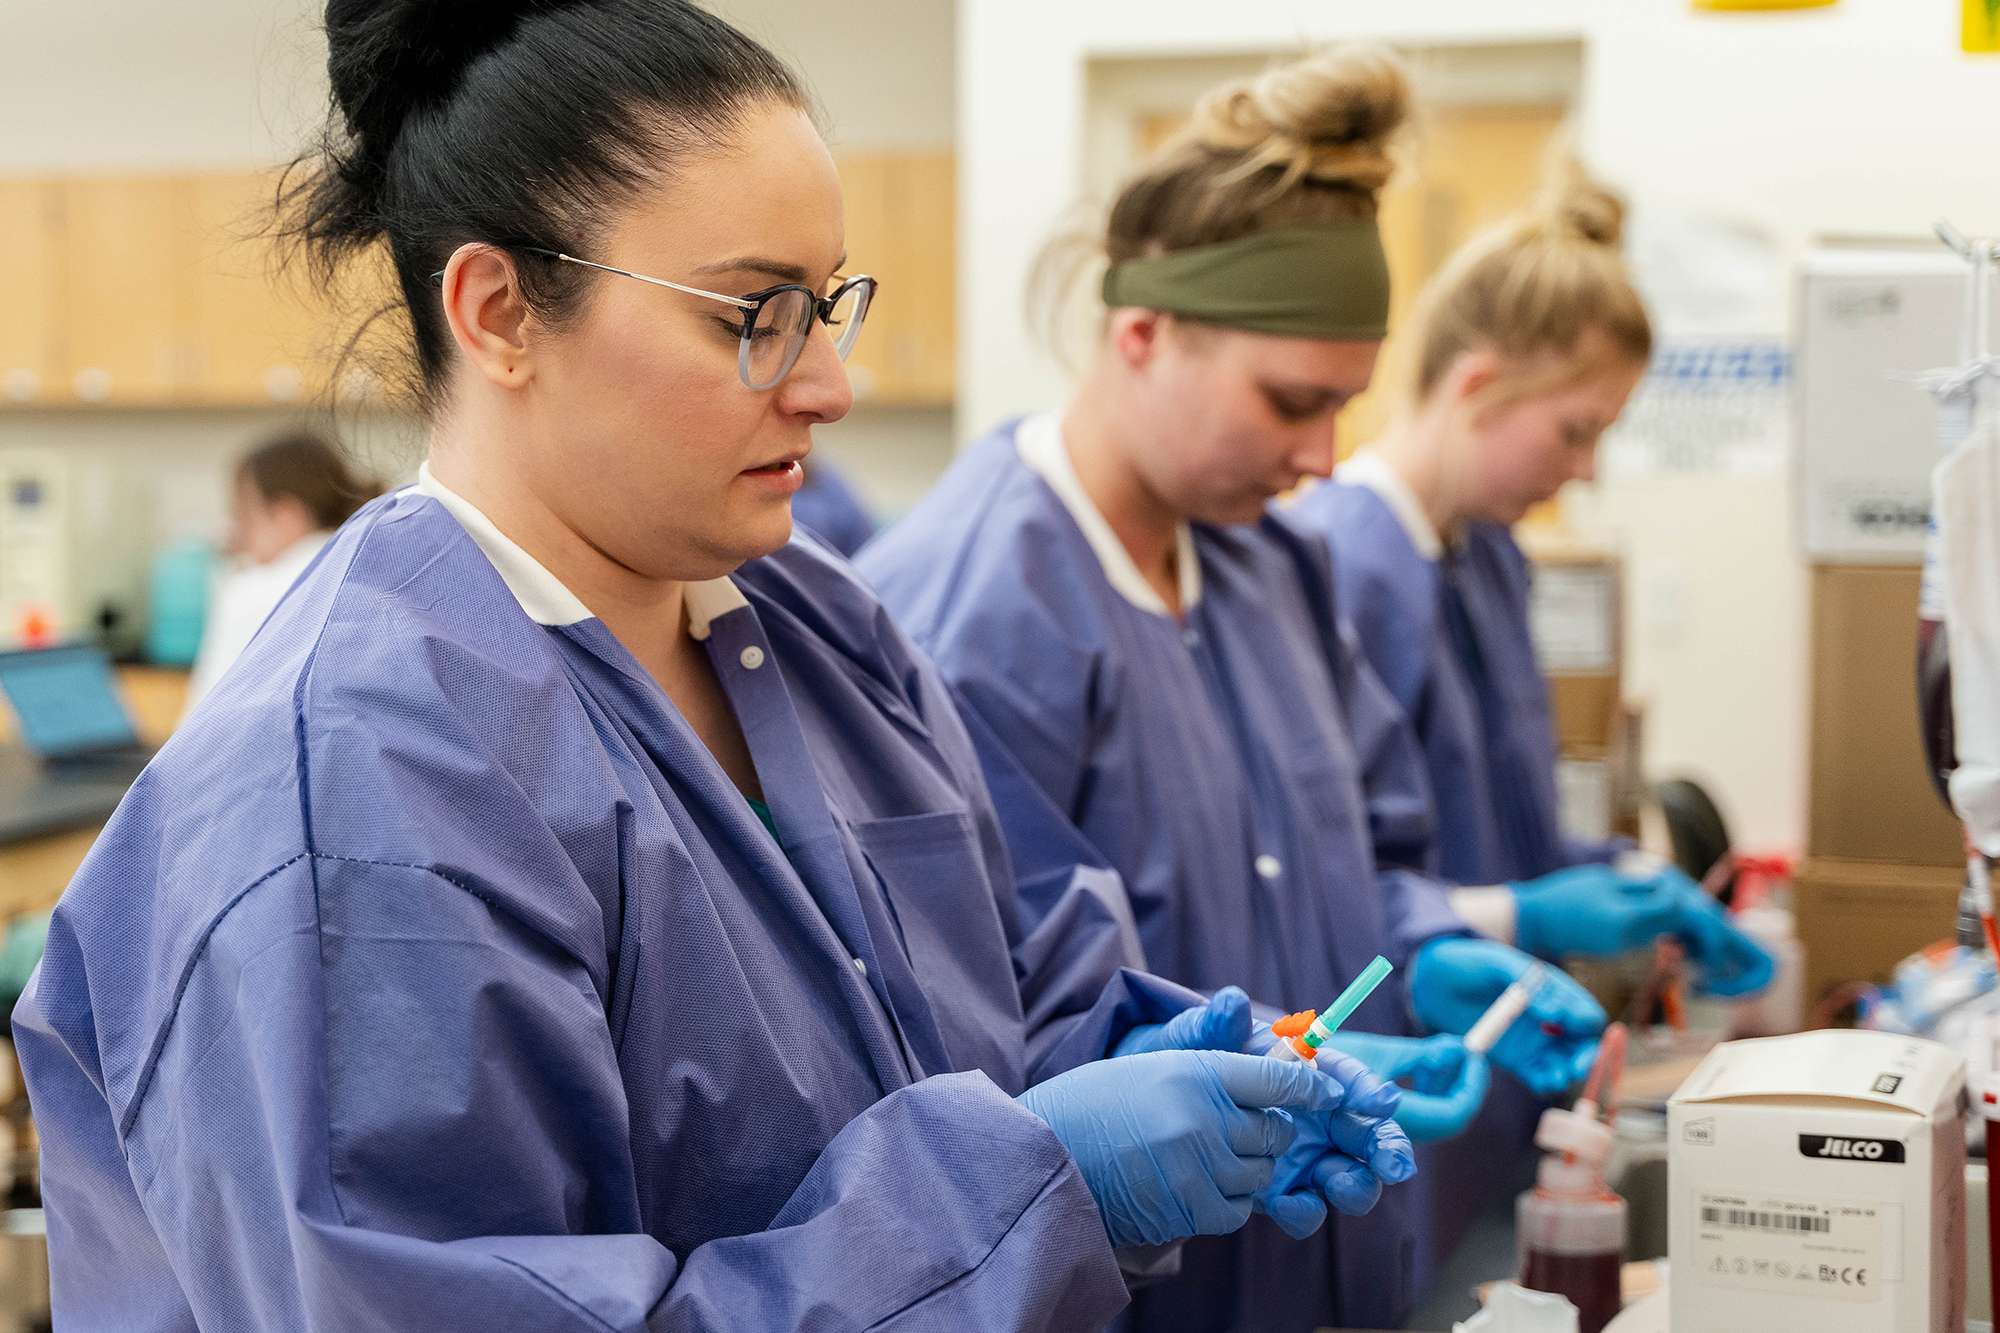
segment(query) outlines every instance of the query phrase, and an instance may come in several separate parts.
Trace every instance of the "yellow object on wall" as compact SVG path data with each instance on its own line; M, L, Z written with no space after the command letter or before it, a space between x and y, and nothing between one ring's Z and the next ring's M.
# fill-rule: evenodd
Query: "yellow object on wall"
M1791 10L1830 7L1838 0L1691 0L1696 10L1725 11L1762 11Z
M1962 0L1962 50L1968 53L2000 53L2000 0Z

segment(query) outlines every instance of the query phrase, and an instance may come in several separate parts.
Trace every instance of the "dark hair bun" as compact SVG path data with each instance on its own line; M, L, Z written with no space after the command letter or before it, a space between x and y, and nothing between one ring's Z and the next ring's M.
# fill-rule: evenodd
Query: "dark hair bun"
M415 354L419 402L437 407L454 345L432 278L465 243L589 251L627 199L669 178L679 157L729 140L751 108L773 103L806 111L810 99L783 60L691 0L324 0L330 94L326 127L316 148L297 159L279 187L279 229L296 244L317 286L334 287L350 261L374 254L392 263ZM516 268L525 303L553 326L575 311L587 285L544 264ZM380 290L373 274L362 290Z
M574 7L584 0L328 0L325 11L329 74L333 97L353 138L371 155L385 154L408 115L416 108L447 99L465 70L483 54L503 44L525 20L539 13Z

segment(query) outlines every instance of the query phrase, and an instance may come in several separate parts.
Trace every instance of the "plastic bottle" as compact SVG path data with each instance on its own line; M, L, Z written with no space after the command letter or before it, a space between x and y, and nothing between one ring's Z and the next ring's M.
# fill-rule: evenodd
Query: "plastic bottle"
M204 542L192 540L172 544L155 557L151 577L149 610L144 642L145 656L154 664L189 667L195 660L203 631L216 562L214 550Z
M1578 1309L1579 1333L1600 1333L1622 1311L1622 1273L1628 1230L1627 1204L1606 1183L1605 1169L1615 1138L1612 1128L1599 1118L1599 1087L1613 1088L1623 1059L1624 1031L1621 1024L1609 1029L1588 1089L1573 1111L1553 1108L1543 1113L1535 1143L1545 1151L1535 1188L1521 1195L1516 1205L1521 1287L1565 1296Z

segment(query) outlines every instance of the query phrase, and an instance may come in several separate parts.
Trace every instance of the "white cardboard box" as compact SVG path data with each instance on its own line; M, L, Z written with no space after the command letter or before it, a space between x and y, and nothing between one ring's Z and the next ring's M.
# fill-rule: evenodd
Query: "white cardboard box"
M1933 250L1817 250L1805 257L1797 288L1796 460L1806 558L1814 562L1919 564L1929 515L1931 471L1942 456L1933 395L1910 377L1960 360L1960 333L1969 267L1940 245Z
M1883 1333L1962 1332L1965 1318L1965 1067L1962 1055L1934 1043L1880 1032L1823 1031L1719 1045L1678 1090L1669 1104L1671 1329L1676 1333Z
M1559 823L1564 834L1580 841L1603 842L1613 837L1615 816L1615 780L1610 760L1603 758L1566 757L1558 758L1556 769L1556 786Z
M1619 562L1609 558L1596 562L1558 562L1536 565L1530 600L1532 631L1539 664L1544 673L1611 673L1619 668L1618 620Z

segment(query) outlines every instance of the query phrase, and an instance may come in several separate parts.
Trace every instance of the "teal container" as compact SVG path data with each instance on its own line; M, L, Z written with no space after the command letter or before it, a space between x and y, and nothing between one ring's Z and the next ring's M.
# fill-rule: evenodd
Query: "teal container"
M150 662L167 666L188 667L193 664L202 638L217 561L215 549L207 542L185 541L167 547L156 556L152 569L144 654Z

